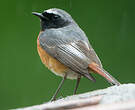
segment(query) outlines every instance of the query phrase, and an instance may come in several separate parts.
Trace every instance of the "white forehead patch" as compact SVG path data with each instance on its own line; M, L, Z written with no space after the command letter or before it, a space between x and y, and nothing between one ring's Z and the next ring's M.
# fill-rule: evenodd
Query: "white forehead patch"
M48 13L58 14L58 12L52 9L49 9L45 11Z

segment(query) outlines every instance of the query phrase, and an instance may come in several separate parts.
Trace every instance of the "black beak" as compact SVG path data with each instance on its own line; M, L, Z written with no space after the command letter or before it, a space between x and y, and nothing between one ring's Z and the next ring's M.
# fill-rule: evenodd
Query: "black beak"
M45 19L45 17L41 14L43 13L32 12L33 15L37 16L41 19Z

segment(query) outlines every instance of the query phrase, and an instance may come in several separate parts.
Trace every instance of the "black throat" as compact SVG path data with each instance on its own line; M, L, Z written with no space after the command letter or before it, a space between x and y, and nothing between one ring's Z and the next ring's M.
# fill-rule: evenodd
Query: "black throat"
M69 25L71 23L68 21L52 21L54 22L47 20L41 20L40 26L41 24L41 30L44 31L46 29L56 28L55 29L64 27Z

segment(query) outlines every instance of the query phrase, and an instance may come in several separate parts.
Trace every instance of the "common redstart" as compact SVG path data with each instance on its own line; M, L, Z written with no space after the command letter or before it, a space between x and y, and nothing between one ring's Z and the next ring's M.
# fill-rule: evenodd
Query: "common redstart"
M83 31L68 13L61 9L53 8L51 9L46 10L42 13L33 12L32 14L39 17L40 19L41 26L41 30L37 39L37 49L40 57L43 64L54 73L59 76L63 77L63 79L60 84L53 97L52 96L52 101L56 100L56 96L58 93L63 84L65 79L67 78L72 79L77 79L77 82L74 91L75 95L81 78L81 77L85 77L90 80L95 81L95 79L92 75L92 73L97 73L102 76L110 83L114 85L120 85L120 83L106 71L104 70L100 60L89 42L87 37Z

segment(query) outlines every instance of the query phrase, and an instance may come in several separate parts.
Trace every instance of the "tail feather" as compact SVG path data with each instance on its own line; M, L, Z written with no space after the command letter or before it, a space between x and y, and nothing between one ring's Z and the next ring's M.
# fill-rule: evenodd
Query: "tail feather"
M83 74L83 76L90 80L93 80L91 81L96 82L96 79L90 74Z
M93 63L92 62L89 66L90 69L104 77L106 80L107 78L107 81L113 85L120 85L120 82L119 82L105 70L97 65L98 64Z

